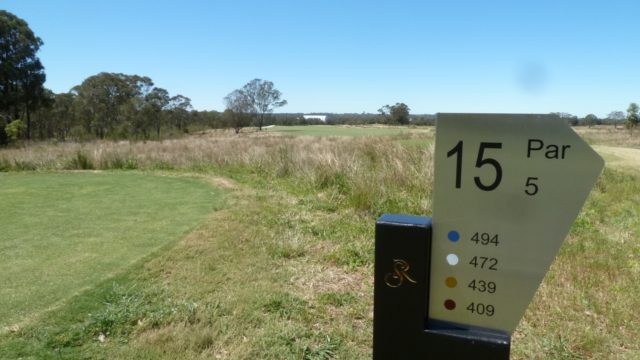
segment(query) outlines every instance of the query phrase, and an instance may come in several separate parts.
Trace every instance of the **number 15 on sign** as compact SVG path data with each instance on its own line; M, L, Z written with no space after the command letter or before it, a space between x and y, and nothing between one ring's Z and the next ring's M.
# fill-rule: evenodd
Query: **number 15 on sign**
M498 160L492 156L499 156L495 155L485 154L490 149L502 150L502 142L481 142L477 150L477 154L475 168L480 169L484 166L490 167L494 173L493 178L484 180L477 176L473 176L474 183L477 188L484 191L493 191L499 186L502 180L503 172L502 166ZM464 143L461 139L454 147L447 152L447 157L455 157L456 164L455 187L459 190L462 186L462 164L464 147ZM532 196L538 193L539 188L537 182L540 178L531 176L526 178L524 185L524 190L525 194ZM473 149L471 154L473 157Z

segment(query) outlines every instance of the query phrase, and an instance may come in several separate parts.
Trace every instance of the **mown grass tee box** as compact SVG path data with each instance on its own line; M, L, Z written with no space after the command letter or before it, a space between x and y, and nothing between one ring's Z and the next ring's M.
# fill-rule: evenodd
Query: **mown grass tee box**
M0 329L27 321L96 283L122 271L138 260L187 233L221 204L221 192L202 181L193 178L153 176L137 173L74 172L70 173L25 173L0 175L0 253L2 260L0 266Z

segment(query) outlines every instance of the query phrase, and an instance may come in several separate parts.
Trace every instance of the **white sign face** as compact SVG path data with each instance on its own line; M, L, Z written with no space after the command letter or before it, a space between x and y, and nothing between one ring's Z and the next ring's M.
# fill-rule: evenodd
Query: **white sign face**
M547 115L471 114L437 114L434 198L429 311L429 318L465 325L472 325L512 333L518 324L593 186L605 163L560 117Z

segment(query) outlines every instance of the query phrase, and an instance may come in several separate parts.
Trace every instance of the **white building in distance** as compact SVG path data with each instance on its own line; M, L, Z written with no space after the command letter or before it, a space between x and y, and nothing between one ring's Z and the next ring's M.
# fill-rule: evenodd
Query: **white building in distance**
M303 116L305 120L310 120L312 119L319 120L326 123L326 119L327 115L305 115L307 114L303 115Z

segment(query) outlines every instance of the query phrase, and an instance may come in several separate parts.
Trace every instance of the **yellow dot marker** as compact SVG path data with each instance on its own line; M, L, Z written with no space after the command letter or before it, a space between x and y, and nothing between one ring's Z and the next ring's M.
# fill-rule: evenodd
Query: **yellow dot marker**
M452 288L456 287L457 285L457 279L454 277L447 277L445 281L447 287Z

